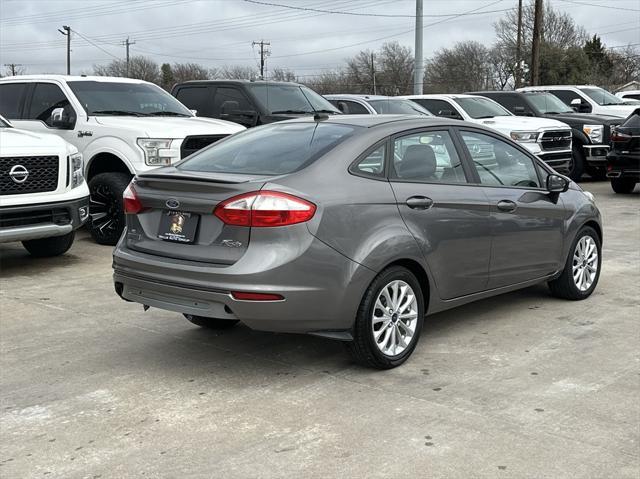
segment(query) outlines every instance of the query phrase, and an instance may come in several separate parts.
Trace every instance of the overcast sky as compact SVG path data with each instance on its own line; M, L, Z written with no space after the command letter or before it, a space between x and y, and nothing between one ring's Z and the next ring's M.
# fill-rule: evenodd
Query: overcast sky
M28 73L65 73L65 38L57 29L69 24L74 31L72 38L72 74L91 73L93 64L102 64L125 56L124 40L129 36L132 42L131 53L149 56L158 62L197 62L210 67L228 64L258 65L260 52L251 42L262 39L271 42L271 55L267 63L268 70L278 66L292 69L301 77L339 66L349 57L364 49L377 49L385 41L397 40L404 45L414 47L415 0L258 0L272 5L257 4L242 0L0 0L0 64L14 63L23 64ZM494 37L493 23L517 4L517 0L424 0L424 51L427 58L436 50L462 40L476 40L490 45ZM568 13L590 33L599 33L608 47L640 43L640 0L550 0L554 8ZM382 16L360 16L289 9L274 4L346 12L386 15ZM474 15L447 17L468 11Z

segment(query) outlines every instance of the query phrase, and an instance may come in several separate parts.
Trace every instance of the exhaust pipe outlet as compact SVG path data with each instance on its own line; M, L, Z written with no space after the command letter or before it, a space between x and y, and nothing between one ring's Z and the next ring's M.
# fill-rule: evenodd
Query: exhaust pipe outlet
M623 172L617 171L609 171L611 172L607 172L606 176L609 178L617 178L621 177L622 173Z

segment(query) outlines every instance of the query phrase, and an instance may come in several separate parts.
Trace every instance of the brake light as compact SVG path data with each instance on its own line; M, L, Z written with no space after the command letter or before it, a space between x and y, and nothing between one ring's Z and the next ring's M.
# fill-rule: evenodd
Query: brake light
M278 294L266 293L239 292L233 291L235 292L231 292L232 297L237 300L250 301L280 301L284 299L284 297Z
M315 215L316 205L298 197L285 193L273 191L260 191L252 192L233 197L220 203L214 210L214 214L226 224L237 226L266 227L286 226L308 221Z
M143 207L137 195L132 182L127 187L123 193L123 205L125 214L136 214L142 211Z
M631 139L632 135L627 134L619 132L614 130L611 134L611 141L627 141Z

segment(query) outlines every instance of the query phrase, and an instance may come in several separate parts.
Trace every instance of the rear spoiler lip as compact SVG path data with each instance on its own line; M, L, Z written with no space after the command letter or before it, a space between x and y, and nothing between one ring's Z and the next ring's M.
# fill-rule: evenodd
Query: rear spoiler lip
M152 180L157 179L167 181L186 181L210 183L233 184L239 184L249 182L249 179L237 180L228 180L217 178L212 178L192 176L182 175L147 174L136 175L136 178L141 181Z

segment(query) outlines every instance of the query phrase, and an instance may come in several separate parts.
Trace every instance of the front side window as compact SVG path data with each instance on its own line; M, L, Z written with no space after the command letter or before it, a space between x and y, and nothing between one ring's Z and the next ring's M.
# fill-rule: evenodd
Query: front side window
M515 147L500 139L481 133L462 131L462 138L480 178L481 184L492 186L542 188L533 159Z
M69 101L58 85L47 83L37 83L35 87L26 119L44 121L48 126L52 126L51 121L51 114L55 108L60 108L66 109L68 113L71 113L71 107Z
M393 153L393 167L392 176L400 180L416 181L434 183L465 183L467 180L455 147L448 131L428 131L401 137L394 140Z
M210 147L197 152L175 166L180 170L216 173L275 175L291 173L306 167L331 150L361 127L348 125L314 122L306 123L275 123L242 132Z
M577 99L584 103L588 103L585 99L581 97L581 95L573 91L569 90L553 90L549 92L557 97L564 103L569 106L573 100Z
M568 108L566 104L557 97L549 93L525 93L528 100L536 107L538 111L545 114L573 113L572 109Z
M192 116L191 112L175 98L158 86L146 83L102 81L88 81L71 81L67 83L85 110L89 115L104 116L112 115L117 116Z
M0 84L0 114L9 119L20 119L23 99L27 85L26 83L7 83L3 84Z
M416 102L433 114L440 117L444 117L457 119L462 120L462 117L453 105L446 101L438 99L415 99L411 100Z
M217 87L214 98L214 115L229 114L239 110L245 112L254 110L253 106L252 106L242 92L236 88L228 87Z
M487 98L481 97L466 97L462 98L455 98L454 101L472 118L476 119L491 118L501 116L511 116L511 113L499 104Z
M332 100L331 103L337 107L342 113L347 114L369 114L369 111L362 105L356 102L348 100Z
M599 105L603 106L624 104L624 101L620 99L620 98L601 88L595 87L591 87L587 88L579 88L583 92Z
M176 93L176 98L189 109L198 110L200 114L205 114L206 110L208 110L208 105L210 89L206 86L189 86L187 87L181 87Z

